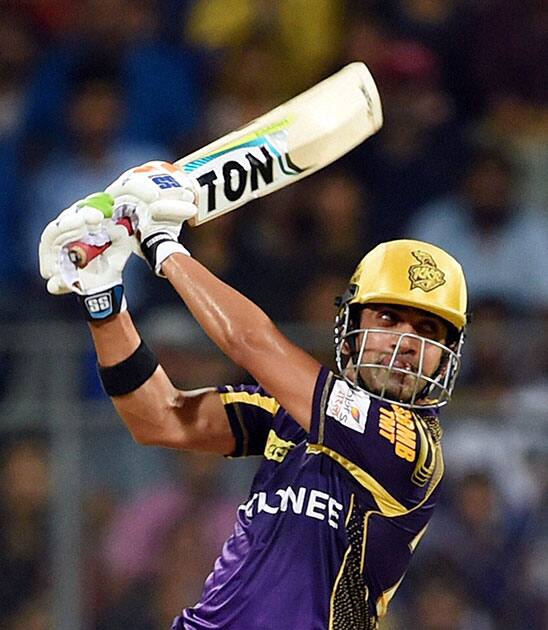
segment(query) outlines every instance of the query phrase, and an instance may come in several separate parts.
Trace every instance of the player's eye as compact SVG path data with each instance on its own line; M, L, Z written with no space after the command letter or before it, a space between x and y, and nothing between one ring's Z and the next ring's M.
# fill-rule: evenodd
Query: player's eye
M417 332L422 335L430 338L437 339L443 337L442 326L435 320L422 320L417 327Z
M393 310L389 309L384 309L379 311L378 312L377 317L384 325L388 325L397 323L399 321L399 317L397 313Z

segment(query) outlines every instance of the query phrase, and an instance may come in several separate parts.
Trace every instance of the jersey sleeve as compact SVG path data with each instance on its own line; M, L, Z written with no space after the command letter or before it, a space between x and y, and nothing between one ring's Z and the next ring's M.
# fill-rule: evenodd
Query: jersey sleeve
M438 424L434 411L430 409L428 418L398 406L373 399L362 390L352 387L343 379L324 368L320 374L315 390L310 441L312 451L323 453L336 461L348 471L361 485L391 506L408 505L420 500L430 482L442 472L443 466L439 444L432 426Z
M236 447L229 457L240 457L254 455L263 455L268 435L274 419L280 408L279 403L262 388L257 385L239 385L237 386L221 386L217 388L222 402L226 411L230 426L236 442Z

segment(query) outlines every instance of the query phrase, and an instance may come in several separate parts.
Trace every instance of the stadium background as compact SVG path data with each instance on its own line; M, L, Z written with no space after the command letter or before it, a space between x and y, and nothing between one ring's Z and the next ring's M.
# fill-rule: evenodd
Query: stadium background
M135 446L98 386L89 336L72 299L48 297L37 269L37 242L44 225L71 202L105 186L126 168L154 158L175 159L266 111L354 59L366 60L378 83L385 107L385 129L343 160L311 178L185 235L193 255L264 307L290 336L328 363L332 361L331 328L334 301L362 253L381 240L403 236L431 238L460 257L470 279L473 314L459 390L445 417L446 478L443 499L383 627L389 630L534 630L548 627L547 413L548 397L548 122L547 97L548 11L545 3L531 0L165 0L5 0L0 3L0 587L0 627L10 630L154 630L167 627L180 608L195 601L257 464ZM176 383L186 388L247 379L204 339L167 286L136 261L127 272L127 294L138 325Z

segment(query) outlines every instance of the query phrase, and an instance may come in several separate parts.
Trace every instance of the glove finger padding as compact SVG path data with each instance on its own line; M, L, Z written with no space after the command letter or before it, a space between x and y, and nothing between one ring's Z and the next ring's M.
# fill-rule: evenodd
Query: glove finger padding
M152 202L149 206L149 216L150 220L160 223L166 222L167 223L180 224L196 215L197 207L189 200L180 200L162 199L164 200Z
M108 260L110 266L121 274L126 263L131 254L134 250L135 238L129 236L126 228L122 225L118 225L112 221L108 221L105 225L106 231L111 241L111 253Z
M131 251L131 246L128 242L128 231L123 225L119 225L112 221L107 221L104 226L110 241L114 245L122 243L125 247L127 243L127 248Z
M60 214L58 218L48 224L42 234L39 246L39 264L41 276L45 279L49 279L61 273L62 260L64 247L70 243L84 238L90 233L98 230L103 219L102 212L93 208L79 208L71 207ZM52 287L57 287L55 294L68 292L71 288L68 284L61 290L63 283L59 278L58 281L51 283Z
M118 204L121 198L128 196L134 201L148 203L155 201L158 197L158 191L155 184L144 174L135 174L130 171L127 171L105 189L105 192L113 196Z
M48 292L53 295L62 295L67 294L72 292L72 288L66 285L65 281L60 274L54 274L47 282L46 287Z

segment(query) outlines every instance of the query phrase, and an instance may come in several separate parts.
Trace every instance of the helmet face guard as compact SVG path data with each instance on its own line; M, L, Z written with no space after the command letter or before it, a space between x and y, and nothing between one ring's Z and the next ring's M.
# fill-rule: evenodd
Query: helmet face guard
M461 350L464 336L461 332L456 342L448 345L410 333L401 333L386 329L378 329L352 328L349 306L343 306L335 322L335 344L336 362L339 373L351 386L363 389L372 397L407 408L440 407L446 404L451 398L461 363ZM391 341L392 350L384 355L382 363L367 361L367 351L372 335L386 335ZM403 341L414 339L418 348L416 366L402 366L398 361ZM431 376L425 373L425 355L429 347L436 347L441 356L438 368ZM403 388L404 382L406 391L405 401L393 394L394 383ZM374 386L368 383L376 382Z
M350 385L363 389L371 396L406 408L441 407L450 400L460 366L466 319L466 283L459 263L443 250L424 242L408 240L399 240L381 244L368 253L360 263L352 277L348 289L341 299L334 330L336 363L339 373ZM443 343L410 333L402 333L389 329L369 329L360 327L356 315L358 309L374 303L389 304L415 308L445 320L453 334L449 342ZM371 362L370 354L372 335L390 335L390 340L379 362ZM417 349L416 366L401 360L401 345L411 339ZM440 353L439 365L432 375L425 372L425 357L432 347Z

